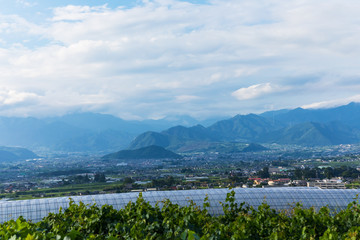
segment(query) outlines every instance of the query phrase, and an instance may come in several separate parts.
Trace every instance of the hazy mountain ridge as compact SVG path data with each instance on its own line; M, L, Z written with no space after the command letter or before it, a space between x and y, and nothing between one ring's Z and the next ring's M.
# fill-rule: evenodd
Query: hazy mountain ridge
M29 150L24 148L14 147L8 147L0 146L0 162L5 162L22 160L38 158L38 157L36 154Z
M269 134L271 135L259 140L263 140L265 142L272 142L282 144L293 144L313 146L320 145L331 145L353 143L359 142L359 134L353 129L340 123L332 122L334 123L325 123L305 122L283 128L282 129Z
M219 142L268 143L314 145L330 145L344 143L355 143L360 142L360 103L351 103L347 105L328 109L306 109L280 110L259 114L237 115L231 118L218 121L209 126L205 127L191 117L181 116L174 118L156 120L134 121L127 121L110 115L94 113L79 113L45 119L10 117L0 117L0 145L7 146L18 146L35 150L39 148L43 149L76 152L99 152L108 153L127 148L134 149L154 145L161 146L173 150L182 149L186 144L186 149L193 149L192 145L203 145L207 142ZM196 123L192 126L179 126L178 122Z
M95 113L78 113L57 117L40 119L29 117L30 118L10 117L0 117L0 145L9 146L19 146L35 150L38 148L46 148L51 151L55 150L59 151L80 152L113 152L120 149L125 149L134 138L141 133L149 130L156 131L162 130L170 127L180 122L185 122L198 123L195 119L184 116L175 117L171 119L150 120L138 121L129 121L121 119L111 115Z
M360 103L355 103L353 102L346 105L341 106L333 108L321 109L308 109L298 108L291 110L283 110L267 112L258 115L264 117L286 124L293 124L307 122L315 122L324 123L335 122L340 122L343 124L348 125L352 127L360 128Z
M120 131L112 130L105 130L100 132L89 132L85 134L64 140L56 145L55 148L62 151L79 152L77 151L84 152L90 151L97 152L103 152L115 151L119 149L123 149L127 147L129 142L133 139L133 135L125 133Z

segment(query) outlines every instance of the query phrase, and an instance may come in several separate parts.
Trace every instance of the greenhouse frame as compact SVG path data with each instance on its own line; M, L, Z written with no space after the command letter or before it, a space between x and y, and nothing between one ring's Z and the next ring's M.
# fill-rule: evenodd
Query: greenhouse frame
M171 191L151 191L142 193L143 198L154 206L158 202L168 199L173 203L182 206L189 205L190 199L199 206L203 206L205 197L208 196L209 205L208 212L214 216L224 214L220 202L224 202L228 193L233 190L235 193L235 200L238 204L244 202L256 208L264 202L270 205L271 209L282 210L289 209L297 203L301 203L304 208L308 208L313 207L317 210L326 205L331 210L338 211L346 208L349 203L356 201L360 190L356 189L327 189L296 187L275 187L271 188L236 188L231 190L227 189L211 189L193 190ZM76 203L82 202L86 204L94 204L101 206L106 204L111 205L116 209L124 208L130 201L135 202L140 193L125 193L93 195L50 198L14 201L0 201L0 222L2 223L12 219L16 219L21 216L36 223L51 212L54 213L59 212L60 207L65 209L69 206L70 198Z

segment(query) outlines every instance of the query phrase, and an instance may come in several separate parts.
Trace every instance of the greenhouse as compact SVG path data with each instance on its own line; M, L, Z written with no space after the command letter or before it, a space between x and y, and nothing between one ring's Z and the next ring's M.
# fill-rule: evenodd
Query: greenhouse
M291 208L297 202L301 203L305 208L314 207L318 209L323 206L327 206L332 210L340 210L346 208L348 204L356 200L360 190L354 189L345 190L341 189L325 189L294 187L288 187L284 188L234 188L236 202L240 203L244 202L256 208L256 207L265 202L275 209L279 210ZM126 193L94 195L39 199L16 201L4 201L0 202L0 223L23 216L26 219L36 222L40 220L51 212L58 212L60 208L67 208L71 197L76 203L81 202L88 204L95 204L101 206L106 204L111 205L117 209L122 208L131 201L135 202L140 193ZM168 199L173 203L183 206L188 205L190 200L194 201L198 206L202 206L207 195L210 206L208 210L211 215L222 215L222 207L220 202L225 202L226 196L231 190L225 189L204 189L202 190L164 191L152 191L141 193L144 199L153 205L163 200Z

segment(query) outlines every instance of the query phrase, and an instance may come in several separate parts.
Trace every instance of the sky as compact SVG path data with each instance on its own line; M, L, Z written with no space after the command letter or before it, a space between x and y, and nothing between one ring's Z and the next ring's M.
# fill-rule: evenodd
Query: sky
M360 2L356 0L293 0L289 1L275 0L121 0L114 1L22 0L8 1L0 0L0 116L29 116L40 117L61 115L74 112L94 112L111 114L126 119L158 119L169 116L188 115L198 119L260 112L288 108L320 108L337 106L360 100Z

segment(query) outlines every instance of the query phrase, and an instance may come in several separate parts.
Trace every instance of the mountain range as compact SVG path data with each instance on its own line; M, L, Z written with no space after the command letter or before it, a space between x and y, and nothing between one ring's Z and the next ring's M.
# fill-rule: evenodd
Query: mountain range
M132 121L127 121L111 115L94 113L75 113L58 117L46 118L41 119L30 117L26 118L14 117L0 117L0 146L18 146L27 148L36 151L56 151L79 152L87 152L108 153L116 151L120 149L125 149L134 138L142 132L150 130L157 131L179 124L183 124L189 126L200 122L188 116L178 116L156 120Z
M212 119L205 121L199 121L188 116L178 116L165 118L157 120L127 121L111 115L94 113L76 113L58 117L37 119L39 118L0 117L0 146L14 146L26 148L36 152L36 150L78 152L92 152L105 154L125 149L135 149L155 145L176 151L186 148L197 150L192 146L208 143L222 143L227 142L248 143L265 143L296 144L308 146L329 145L352 143L360 143L360 103L350 103L350 104L338 107L325 109L306 109L298 108L290 110L286 109L259 114L237 115L231 118L220 120Z
M308 146L318 146L357 143L360 142L360 103L351 103L347 105L334 108L324 109L305 109L299 108L291 110L285 110L266 112L258 115L254 114L242 115L238 115L229 119L219 121L207 127L199 125L191 127L176 126L160 132L149 131L141 134L130 144L130 149L134 149L150 145L158 145L176 151L185 143L191 142L195 143L207 141L218 142L240 142L249 143L253 142L262 143L294 144Z

